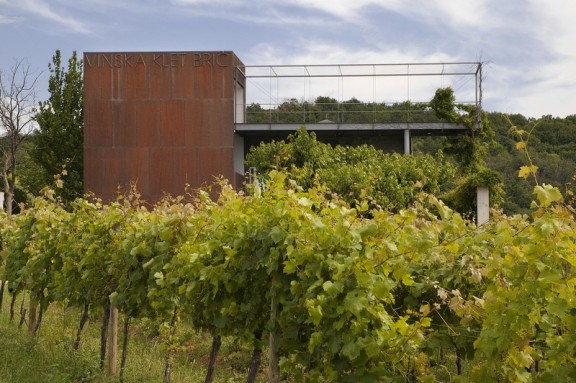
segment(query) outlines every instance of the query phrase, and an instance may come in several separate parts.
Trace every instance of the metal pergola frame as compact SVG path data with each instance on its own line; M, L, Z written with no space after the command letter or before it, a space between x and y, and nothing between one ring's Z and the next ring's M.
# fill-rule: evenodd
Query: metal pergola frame
M433 76L456 75L462 76L471 75L480 75L482 64L481 62L439 62L435 63L416 63L360 64L323 64L301 65L249 65L243 67L246 78L290 77L352 77L373 76L377 77L382 76ZM346 70L351 69L368 68L372 68L372 73L368 74L358 73L343 73L343 68ZM397 67L406 68L406 72L394 72L390 73L378 72L376 69ZM339 73L329 74L312 74L311 71L317 69L337 69ZM278 73L280 69L297 69L301 69L306 73L298 74L286 74ZM442 67L441 71L411 71L410 68L429 68L431 67ZM262 69L268 69L271 74L252 74L248 72L261 70ZM474 68L472 70L454 71L450 71L451 67L463 68L465 66Z
M482 93L482 62L433 62L431 63L399 63L377 64L335 64L289 65L249 65L237 68L246 80L247 96L245 100L246 104L253 102L251 95L251 80L260 81L268 79L269 83L268 89L261 88L261 92L268 93L269 103L261 103L267 108L272 108L279 105L283 101L291 98L306 100L306 82L304 82L304 94L295 94L280 98L278 89L279 79L304 79L310 81L317 79L336 78L341 84L345 78L374 78L372 94L376 95L376 79L390 77L406 77L406 101L411 101L410 96L411 78L426 77L437 77L442 79L452 77L463 78L466 85L470 79L474 79L473 100L462 100L456 99L456 103L465 104L474 104L477 108L477 121L481 121ZM273 102L273 89L277 90L278 95ZM470 84L467 89L472 93ZM326 96L324 93L317 96ZM432 93L428 99L432 99ZM344 102L340 98L338 102ZM371 102L376 103L374 98Z

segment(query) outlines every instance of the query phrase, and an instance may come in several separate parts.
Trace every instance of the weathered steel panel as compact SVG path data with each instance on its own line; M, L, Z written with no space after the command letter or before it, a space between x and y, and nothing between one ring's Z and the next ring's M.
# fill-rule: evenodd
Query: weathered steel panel
M96 128L84 130L84 139L85 145L89 147L100 146L112 146L112 114L109 100L93 99L85 102L84 113L84 124Z
M116 100L112 104L112 118L113 140L113 147L132 147L137 146L138 137L137 136L138 131L137 127L141 124L138 120L138 111L134 102L124 102ZM150 129L149 125L140 127L141 130Z
M111 100L113 92L112 87L113 85L112 68L107 66L103 66L105 67L100 67L99 74L99 81L100 87L99 98L106 100ZM86 71L84 71L84 75L86 75ZM86 93L86 85L84 88ZM84 67L86 68L86 64Z
M118 82L118 98L124 100L141 100L149 98L149 90L150 86L147 72L145 66L141 65L137 65L127 70L118 70L118 76L116 79ZM130 84L130 86L122 86L125 84Z
M215 177L220 175L223 176L231 182L235 181L233 157L233 151L226 148L202 148L197 151L201 162L197 172L198 180L202 180L203 183L210 183L214 181ZM226 170L223 172L219 171L222 169Z
M105 148L84 148L84 187L87 192L92 191L99 197L105 200L109 200L113 198L119 185L119 181L121 178L122 167L118 157L113 149Z
M228 128L230 120L232 122L234 117L233 112L234 104L232 99L227 100L211 99L205 100L192 100L186 102L186 145L190 146L209 147L233 147L233 132ZM212 128L204 130L195 129L196 126L209 126Z
M212 182L214 176L223 175L234 184L238 183L233 166L234 98L234 80L237 66L243 63L231 52L116 52L112 53L84 53L85 92L84 96L85 130L85 188L106 200L113 198L119 186L124 188L135 181L144 199L154 201L166 193L175 195L184 193L185 184L195 187Z
M150 70L149 76L148 80L150 85L150 91L151 97L154 97L158 99L170 99L174 98L172 94L173 82L173 78L172 73L159 66L153 66ZM184 79L181 80L185 81Z
M91 99L98 99L102 97L101 73L98 71L85 71L83 79L84 88L91 89Z
M189 157L194 157L195 153L191 153L185 148L165 147L163 148L156 148L150 149L149 173L151 177L149 181L150 190L153 198L156 199L167 193L174 195L180 195L184 193L186 183L194 184L196 169L196 161L190 161Z
M173 146L178 147L185 146L185 134L186 130L185 119L185 103L181 100L168 100L159 105L160 109L158 115L158 131L162 133L158 137L157 145L162 146Z

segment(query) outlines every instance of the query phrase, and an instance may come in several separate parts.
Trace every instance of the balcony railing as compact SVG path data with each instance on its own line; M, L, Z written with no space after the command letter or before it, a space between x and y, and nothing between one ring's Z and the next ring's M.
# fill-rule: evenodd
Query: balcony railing
M247 107L246 112L246 123L255 124L295 124L340 123L344 124L353 123L432 123L445 122L438 118L433 110L424 104L420 105L392 105L361 103L307 103L288 102L278 105L264 105L254 104ZM461 109L456 109L455 114L465 115L469 113Z

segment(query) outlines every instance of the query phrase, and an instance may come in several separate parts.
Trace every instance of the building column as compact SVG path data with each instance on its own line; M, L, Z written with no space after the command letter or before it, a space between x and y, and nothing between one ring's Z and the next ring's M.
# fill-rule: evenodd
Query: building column
M481 225L489 221L489 187L477 187L477 215L476 217L477 225Z
M404 132L404 154L411 154L411 136L410 131L409 129L405 129Z

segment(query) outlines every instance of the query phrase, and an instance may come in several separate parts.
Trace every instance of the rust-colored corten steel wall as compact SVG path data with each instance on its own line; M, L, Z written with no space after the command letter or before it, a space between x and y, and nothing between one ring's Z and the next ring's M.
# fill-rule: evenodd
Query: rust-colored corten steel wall
M115 198L117 189L135 182L144 199L151 201L158 200L165 192L174 195L183 194L186 183L195 188L212 181L216 175L223 175L234 184L238 183L234 170L234 92L236 68L243 65L233 52L145 52L139 53L84 53L84 188L107 201Z

